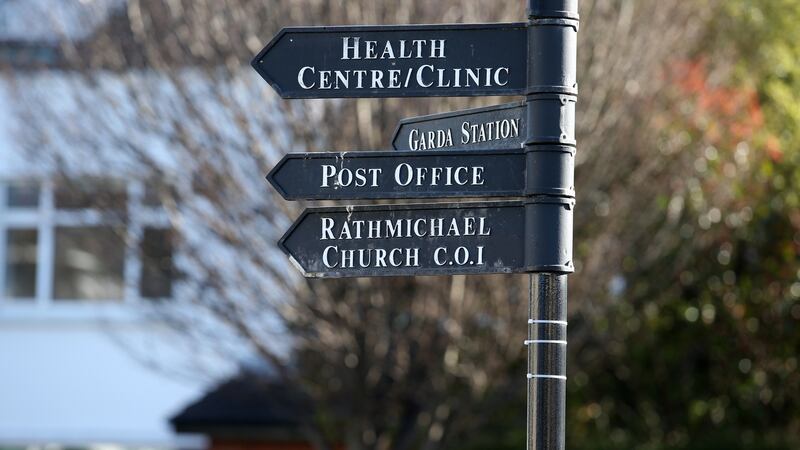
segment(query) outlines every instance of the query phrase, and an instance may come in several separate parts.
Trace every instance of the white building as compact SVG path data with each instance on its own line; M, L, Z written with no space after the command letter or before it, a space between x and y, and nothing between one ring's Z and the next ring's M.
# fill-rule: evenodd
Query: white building
M173 293L172 270L173 258L167 217L143 183L102 176L68 180L70 189L63 189L62 179L30 161L21 150L9 125L21 121L14 114L15 88L0 71L0 447L48 444L87 446L102 444L189 448L203 446L202 439L177 440L167 420L188 403L202 395L212 380L207 376L176 376L145 364L172 361L191 353L167 330L144 320L138 310L149 301L169 301ZM91 7L112 11L118 0L0 0L0 66L21 57L21 47L34 64L46 64L58 55L49 44L57 38L52 33L79 37L99 24L84 20L80 8ZM98 210L94 193L101 189L114 206L130 216L124 225ZM38 27L43 10L62 21L59 30Z
M91 188L109 189L102 179L94 186L86 186L87 197L79 198L61 192L47 174L26 172L24 161L15 163L13 140L0 136L0 332L0 444L54 443L81 445L106 442L136 445L173 445L167 419L206 389L201 379L171 377L146 366L133 354L146 354L167 359L178 350L170 346L171 334L143 321L136 304L154 297L170 298L171 284L163 263L169 263L168 231L155 208L143 206L141 185L121 183L114 186L131 214L141 214L140 229L120 229L113 221L107 222L91 208ZM138 240L141 253L126 245L125 238Z

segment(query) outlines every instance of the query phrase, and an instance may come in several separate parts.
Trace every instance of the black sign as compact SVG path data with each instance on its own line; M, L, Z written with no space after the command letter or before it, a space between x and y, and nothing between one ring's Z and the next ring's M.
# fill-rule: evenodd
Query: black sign
M311 98L512 95L524 94L526 83L527 30L524 23L492 24L314 27L284 28L252 61L253 68L284 98Z
M522 196L526 194L526 154L522 149L512 150L417 152L392 152L295 153L286 155L267 176L268 181L286 200L432 198Z
M454 204L351 206L343 207L312 208L305 211L281 239L279 245L307 277L343 277L505 273L545 270L572 271L571 248L565 251L569 236L559 234L558 223L571 224L573 200L553 198L542 200Z
M404 119L399 123L392 140L393 149L409 151L452 149L466 150L503 149L512 149L521 148L527 135L526 116L526 108L523 101L508 104Z

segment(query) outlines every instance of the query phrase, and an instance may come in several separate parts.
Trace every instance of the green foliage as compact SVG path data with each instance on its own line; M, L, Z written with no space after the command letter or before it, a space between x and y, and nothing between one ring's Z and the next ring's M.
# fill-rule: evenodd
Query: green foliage
M673 197L681 207L679 217L681 241L655 265L628 265L624 274L629 286L603 318L586 319L594 340L572 351L569 435L571 448L719 449L798 448L800 441L800 375L798 368L800 342L800 213L797 202L800 185L800 26L800 2L792 0L727 0L711 27L710 47L698 49L698 59L680 80L678 92L690 106L676 110L668 133L687 131L692 138L685 151L702 148L697 166L701 167ZM730 77L712 82L704 65L720 67L731 54L736 55ZM661 201L667 221L670 200Z
M654 201L675 240L665 243L660 258L651 263L633 253L623 265L624 292L608 296L611 303L599 316L581 312L570 323L570 336L581 335L578 345L570 345L568 400L568 447L578 449L800 449L800 150L800 0L725 0L708 24L709 36L693 62L669 61L676 74L674 92L661 94L663 133L668 137L687 135L681 155L695 155L694 171L671 183L673 188ZM475 443L462 448L524 448L524 439L503 447ZM655 243L654 233L633 246L643 252ZM524 398L511 407L518 415L524 411ZM504 437L502 426L497 423L490 433Z
M726 28L729 32L723 32L722 36L734 43L740 49L743 57L738 65L740 79L756 81L767 112L767 124L770 129L777 131L783 144L796 145L800 137L800 105L797 101L800 94L800 29L797 25L800 21L800 3L795 0L738 0L726 2L727 15L723 25L733 25Z

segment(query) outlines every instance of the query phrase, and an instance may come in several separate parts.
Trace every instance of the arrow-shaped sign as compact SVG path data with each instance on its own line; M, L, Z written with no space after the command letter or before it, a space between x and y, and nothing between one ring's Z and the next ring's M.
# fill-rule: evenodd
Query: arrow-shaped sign
M489 148L498 149L521 149L527 135L526 110L524 101L500 105L403 119L399 124L392 140L393 149L404 151L441 150L439 149L480 150Z
M566 146L540 146L530 150L453 150L433 152L396 152L392 151L321 153L294 153L285 155L267 176L268 181L286 200L400 199L409 198L516 197L548 194L553 195L574 196L573 179L559 179L561 165L573 165L574 148Z
M503 273L542 271L572 272L570 236L559 231L572 229L557 224L571 224L574 200L563 198L538 198L527 201L495 202L455 204L350 206L307 209L280 240L279 245L307 277L347 277Z
M525 153L520 149L503 151L448 151L427 153L382 151L378 152L308 153L295 153L286 155L273 169L266 178L286 200L426 198L435 197L478 197L525 196Z
M526 68L527 32L525 23L317 27L284 28L254 59L251 65L284 98L386 97L519 95L524 94L527 74Z

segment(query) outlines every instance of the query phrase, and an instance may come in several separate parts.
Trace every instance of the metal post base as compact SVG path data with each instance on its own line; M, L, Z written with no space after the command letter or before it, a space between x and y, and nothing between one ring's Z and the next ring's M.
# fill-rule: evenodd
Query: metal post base
M540 273L530 275L528 338L525 342L528 348L528 375L527 450L563 450L565 445L566 361L567 329L567 274Z

